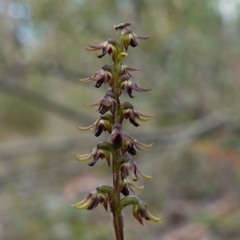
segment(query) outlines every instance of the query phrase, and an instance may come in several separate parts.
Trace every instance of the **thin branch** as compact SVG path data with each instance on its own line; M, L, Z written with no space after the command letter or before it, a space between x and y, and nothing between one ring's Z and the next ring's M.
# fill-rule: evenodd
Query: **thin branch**
M4 92L21 98L37 105L45 109L55 113L63 117L73 121L85 124L87 124L90 122L94 122L94 119L93 119L87 115L84 114L76 111L60 104L54 101L49 99L42 95L37 92L31 90L18 84L15 84L0 80L0 90Z

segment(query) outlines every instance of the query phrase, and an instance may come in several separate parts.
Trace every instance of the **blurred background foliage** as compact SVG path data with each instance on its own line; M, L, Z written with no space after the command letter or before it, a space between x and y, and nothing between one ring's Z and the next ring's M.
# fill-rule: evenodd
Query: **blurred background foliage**
M99 184L111 183L109 168L101 161L93 168L75 161L72 156L77 153L83 154L91 150L99 140L89 133L80 132L74 127L91 125L98 116L94 109L86 109L81 105L97 101L103 95L107 88L95 89L92 83L87 84L79 83L78 79L90 76L103 65L112 63L108 56L101 59L96 58L97 53L90 53L83 50L88 44L97 45L110 37L119 38L112 26L121 22L133 22L131 29L138 35L151 35L150 40L139 42L140 47L129 50L129 56L125 59L127 65L134 67L143 67L142 71L133 75L140 86L153 89L150 93L142 94L136 93L132 102L137 109L147 114L155 113L155 117L150 123L144 123L138 128L134 128L127 123L123 126L136 138L147 143L155 142L153 147L138 154L135 158L144 173L155 176L151 182L142 181L146 188L140 193L136 193L148 204L150 210L163 218L163 223L159 225L146 222L143 229L126 210L125 233L127 239L198 240L202 239L219 240L239 240L240 232L240 120L240 41L240 0L104 0L100 1L70 0L15 1L11 0L0 0L0 152L0 238L5 240L26 239L60 239L109 240L114 238L110 217L100 206L94 211L78 211L69 206L83 198ZM123 101L129 101L128 96L122 96Z

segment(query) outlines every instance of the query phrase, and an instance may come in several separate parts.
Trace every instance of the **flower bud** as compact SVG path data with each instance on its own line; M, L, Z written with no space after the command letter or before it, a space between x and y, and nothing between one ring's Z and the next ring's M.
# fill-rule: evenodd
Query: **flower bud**
M138 39L145 40L149 38L151 36L138 36L134 33L128 28L124 28L121 33L122 34L121 39L126 50L127 51L129 46L135 47L139 45L138 44L136 38Z

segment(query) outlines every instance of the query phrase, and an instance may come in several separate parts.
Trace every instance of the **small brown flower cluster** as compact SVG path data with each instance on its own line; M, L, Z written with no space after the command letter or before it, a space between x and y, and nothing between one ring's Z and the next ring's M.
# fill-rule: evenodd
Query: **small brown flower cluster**
M92 209L98 206L99 202L107 210L109 204L112 213L114 226L116 235L116 239L123 239L123 233L121 233L123 225L122 218L123 220L123 208L128 205L133 205L132 215L143 225L142 218L158 222L162 221L150 214L145 203L135 196L129 196L131 190L133 193L133 188L140 190L144 187L135 186L131 181L137 181L140 176L146 179L152 178L142 173L138 167L133 157L141 147L151 147L152 144L148 145L139 142L128 133L124 131L122 125L124 120L128 120L133 126L138 127L140 122L145 122L151 119L154 115L147 115L136 110L132 104L128 102L121 103L120 96L124 93L128 94L130 98L133 98L133 91L144 92L150 91L152 89L139 87L134 81L132 76L129 72L142 70L138 68L132 68L125 65L121 60L128 54L123 50L127 51L129 46L134 47L138 46L137 39L145 40L150 36L138 36L129 29L130 23L122 23L114 26L114 29L121 32L121 41L119 42L115 39L111 38L103 42L98 46L91 45L85 50L92 51L101 51L101 54L96 57L101 58L107 54L111 56L113 61L113 65L105 65L89 77L79 81L84 82L95 81L95 87L99 88L103 85L108 85L108 89L104 97L94 103L85 106L86 108L97 106L100 117L91 125L87 127L77 127L81 130L92 130L96 137L100 136L104 132L108 132L109 135L105 142L100 142L90 153L82 155L76 155L75 159L79 161L86 161L93 159L89 166L94 166L99 159L106 159L109 166L112 166L113 187L104 185L99 187L90 193L87 198L73 206L77 209ZM121 193L125 196L121 199Z

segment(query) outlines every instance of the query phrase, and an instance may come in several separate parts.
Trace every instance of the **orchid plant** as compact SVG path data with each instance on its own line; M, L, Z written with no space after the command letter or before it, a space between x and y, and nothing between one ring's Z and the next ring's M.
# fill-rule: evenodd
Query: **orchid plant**
M100 117L91 125L87 127L77 127L81 130L92 130L97 138L104 132L108 132L109 136L104 142L100 142L94 147L90 153L82 155L76 155L75 159L82 162L92 159L92 162L88 163L89 166L94 166L99 159L106 159L107 163L112 169L113 186L101 185L91 192L85 199L78 203L73 205L75 208L80 210L85 209L90 210L96 208L100 202L107 211L110 207L115 231L116 240L124 240L123 225L124 227L124 215L123 210L127 205L132 205L132 215L143 225L143 219L161 223L161 219L154 216L149 212L146 204L138 197L134 195L130 195L130 192L134 193L133 189L140 190L144 188L131 183L137 181L140 176L146 179L152 178L146 175L141 172L133 158L141 148L139 147L151 147L152 144L148 145L140 142L135 139L128 133L123 130L122 124L124 120L129 120L133 126L138 127L139 125L138 121L144 122L149 120L154 116L144 114L135 109L131 103L127 102L121 102L120 97L123 93L127 93L131 99L134 97L132 91L145 92L152 90L139 87L134 81L129 71L138 71L142 69L128 67L122 61L127 54L129 46L134 47L138 46L137 39L146 40L150 36L138 36L129 29L130 23L120 23L113 28L121 33L121 37L120 42L113 38L111 38L103 42L98 46L89 45L88 51L101 51L101 54L96 57L101 58L107 54L111 56L113 61L113 65L105 65L93 75L87 78L79 80L82 82L95 82L95 87L99 88L106 83L109 87L105 95L97 102L85 106L86 108L97 106Z

